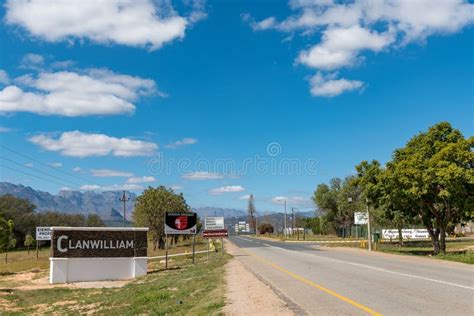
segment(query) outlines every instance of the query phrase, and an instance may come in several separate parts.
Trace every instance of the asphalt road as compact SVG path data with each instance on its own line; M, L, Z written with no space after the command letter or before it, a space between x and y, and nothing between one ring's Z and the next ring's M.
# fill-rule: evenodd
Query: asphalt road
M474 315L474 266L423 258L368 252L360 249L322 248L316 243L287 243L242 236L234 236L229 240L239 247L237 258L243 262L245 266L287 300L298 314L323 315L362 315L366 314L401 315Z

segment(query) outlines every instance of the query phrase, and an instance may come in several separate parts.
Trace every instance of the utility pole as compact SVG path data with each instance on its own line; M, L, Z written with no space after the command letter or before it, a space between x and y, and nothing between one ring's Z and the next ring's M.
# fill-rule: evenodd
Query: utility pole
M366 199L367 207L367 214L368 220L367 224L368 232L368 250L371 251L372 251L372 244L371 227L371 221L370 214L369 201L370 200Z
M131 199L127 197L124 190L123 193L122 198L119 198L119 201L123 202L123 227L127 226L126 225L126 203Z
M292 209L292 235L294 235L295 223L295 209L294 207L290 208Z
M286 239L287 229L287 213L286 204L286 200L284 200L284 239Z

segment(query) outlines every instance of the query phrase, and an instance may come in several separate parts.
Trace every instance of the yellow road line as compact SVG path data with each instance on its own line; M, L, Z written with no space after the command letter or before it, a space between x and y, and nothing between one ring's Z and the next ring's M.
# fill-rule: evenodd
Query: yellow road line
M324 287L309 280L301 276L275 264L272 262L245 249L241 248L240 249L264 263L269 265L274 268L289 275L295 279L301 282L320 290L341 300L368 313L367 314L380 316L381 314L373 310L366 306L356 302L353 300Z

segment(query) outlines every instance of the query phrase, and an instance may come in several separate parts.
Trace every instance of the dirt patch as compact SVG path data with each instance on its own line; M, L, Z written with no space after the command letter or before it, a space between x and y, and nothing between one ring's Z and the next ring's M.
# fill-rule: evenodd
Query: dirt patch
M226 315L295 315L284 301L278 297L276 293L268 286L261 281L253 274L247 270L236 256L226 264L226 282L227 286L226 301L226 305L223 311ZM238 254L238 248L229 242L226 245L226 250L234 256Z
M95 288L120 288L131 282L132 280L103 281L84 282L80 282L61 284L50 284L47 270L33 270L28 272L17 273L4 277L1 283L8 284L8 287L16 290L33 290L55 288L73 288L71 289L80 288L88 289Z

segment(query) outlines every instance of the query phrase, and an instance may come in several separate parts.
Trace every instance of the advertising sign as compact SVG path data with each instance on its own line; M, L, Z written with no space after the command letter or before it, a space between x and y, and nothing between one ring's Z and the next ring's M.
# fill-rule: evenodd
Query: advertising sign
M217 238L228 237L228 231L227 229L223 229L221 230L207 230L203 231L203 237L206 238Z
M96 257L100 258L123 257L147 257L147 230L140 231L94 230L72 230L57 228L55 227L52 233L52 241L51 245L53 258L92 258Z
M405 239L430 239L429 234L427 229L402 229L402 238ZM397 229L386 229L382 230L382 238L385 239L398 239L399 237L399 233Z
M368 216L367 212L354 212L354 224L359 225L366 225L368 222Z
M36 238L34 238L38 241L46 241L51 240L51 235L52 235L51 231L51 227L36 227Z
M205 217L205 230L222 230L225 228L224 223L224 217Z
M171 234L169 235L178 234L197 234L197 217L196 213L184 212L167 212L165 218L165 234Z

